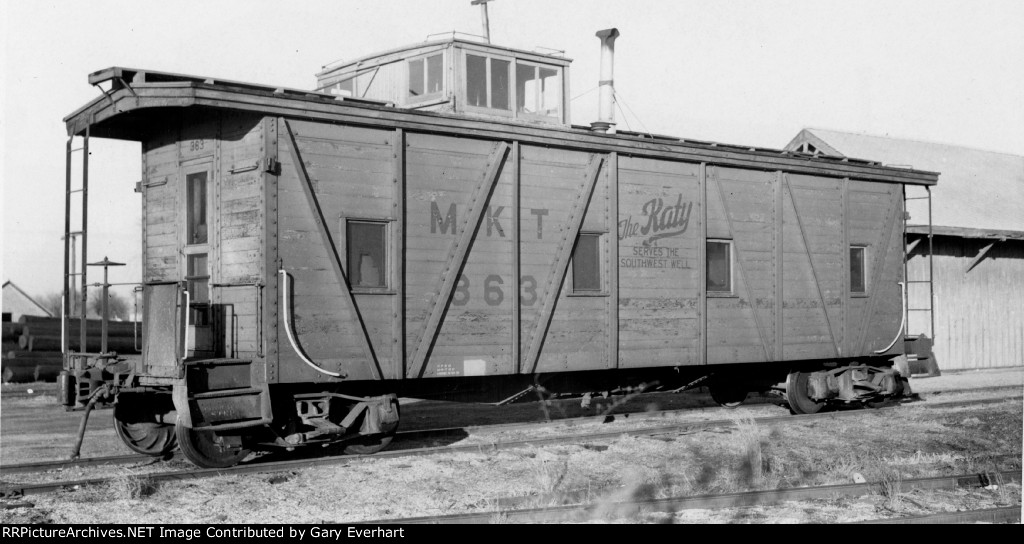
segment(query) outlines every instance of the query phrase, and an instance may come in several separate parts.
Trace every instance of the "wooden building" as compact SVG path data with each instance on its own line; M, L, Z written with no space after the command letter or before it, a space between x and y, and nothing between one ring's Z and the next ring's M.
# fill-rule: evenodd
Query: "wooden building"
M940 370L988 368L1024 365L1024 157L956 146L818 129L803 129L785 149L841 157L870 157L888 164L941 172L941 183L932 190L932 286L925 282L929 279L927 199L908 200L907 252L908 306L907 326L909 335L931 334L934 317L933 353ZM926 196L925 190L908 186L907 197ZM928 305L929 287L934 290L934 304Z
M2 286L2 313L4 322L14 322L18 321L20 317L24 315L53 317L49 310L48 310L20 288L10 281L5 281Z

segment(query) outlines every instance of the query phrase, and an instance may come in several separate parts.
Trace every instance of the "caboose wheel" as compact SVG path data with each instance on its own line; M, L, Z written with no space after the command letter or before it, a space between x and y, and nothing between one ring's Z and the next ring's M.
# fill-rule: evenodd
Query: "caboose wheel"
M819 412L824 406L824 402L819 402L810 398L808 391L808 373L795 371L788 374L786 382L786 398L789 404L791 412L795 414L811 414Z
M344 443L342 451L347 455L368 455L376 453L386 448L392 441L397 431L398 425L397 422L389 431L377 434L358 437ZM396 398L394 405L399 414L400 420L400 406Z
M734 384L714 384L709 387L712 399L721 406L728 408L735 408L741 405L748 395L748 391L742 387L738 387Z
M202 468L227 468L235 465L247 456L251 452L244 447L228 444L223 438L218 436L213 431L203 431L187 428L179 422L175 427L175 432L182 452L189 461Z
M129 449L144 455L161 456L173 450L177 443L174 424L159 423L153 415L139 410L139 405L118 402L114 407L113 414L114 429L117 435Z

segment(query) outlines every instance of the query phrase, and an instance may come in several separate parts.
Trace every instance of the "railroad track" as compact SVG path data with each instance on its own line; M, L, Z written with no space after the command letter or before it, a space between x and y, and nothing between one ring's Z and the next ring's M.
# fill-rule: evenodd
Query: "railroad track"
M343 464L360 459L384 459L431 455L439 453L486 452L528 447L599 442L612 440L625 436L681 435L721 427L731 427L736 423L732 418L694 422L683 422L637 429L625 429L481 443L400 449L368 455L343 455L273 461L256 460L225 469L197 469L136 474L153 482L180 481L227 475L280 472L313 467ZM609 415L550 422L504 424L478 427L436 429L398 433L403 439L439 437L454 433L467 434L471 430L485 430L491 433L515 430L536 430L544 427L573 426L600 421L608 421ZM46 493L107 483L114 478L99 477L86 479L33 483L0 483L0 499ZM753 418L758 425L785 424L818 420L826 420L864 415L864 410L848 410L796 416L790 415ZM97 464L102 458L84 460L4 466L5 473L36 472L83 462ZM1016 396L996 399L981 399L921 405L931 408L946 408L992 404L1023 397ZM902 405L874 409L874 412L894 410ZM153 458L141 456L122 456L151 462ZM642 413L649 418L661 416Z
M614 512L618 519L627 518L638 513L672 513L689 509L711 509L773 505L788 501L800 501L846 497L856 497L880 492L884 482L868 482L860 484L848 484L755 491L658 499L642 499L611 502L603 502L512 510L499 510L467 514L359 521L363 524L477 524L499 520L506 523L577 522L601 518L603 512ZM1004 471L995 473L972 474L901 480L901 486L904 492L916 490L944 490L983 487L995 482L1021 482L1021 471ZM947 519L949 523L963 523L973 521L972 514L983 520L1010 521L1009 510L1015 509L1017 513L1016 521L1020 519L1020 505L1014 507L968 512L944 513L911 518L872 520L863 523L940 523L944 521L925 521Z
M538 422L514 423L406 431L398 432L391 453L398 452L402 442L444 437L461 434L508 432L518 430L532 430L556 427L572 427L598 423L610 423L622 420L637 421L665 418L693 411L692 407L683 409L590 416ZM178 451L159 458L134 454L17 464L0 466L0 476L91 467L139 464L148 465L161 461L169 461L183 458ZM849 410L797 416L792 415L776 416L754 419L760 423L777 423L796 418L826 418L830 416L842 417L863 412L859 410ZM955 407L991 404L1022 397L1007 397L996 399L981 399L966 401L955 401L922 405L937 407ZM701 430L712 427L733 425L731 418L698 422L701 428L688 430ZM899 406L890 406L879 410L893 409ZM357 456L344 456L346 460ZM672 429L678 426L674 425L665 428ZM379 453L372 456L379 457L383 454ZM694 425L689 423L677 425Z

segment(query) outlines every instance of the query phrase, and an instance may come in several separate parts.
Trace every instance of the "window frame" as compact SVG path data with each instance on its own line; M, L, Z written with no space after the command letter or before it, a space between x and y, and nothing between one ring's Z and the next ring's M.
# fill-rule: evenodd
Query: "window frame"
M194 327L210 327L212 319L211 311L212 307L212 291L213 285L212 278L210 252L190 252L185 255L185 272L182 276L185 282L185 290L189 292L189 312L191 313L189 321ZM194 297L195 293L191 288L196 280L206 280L206 286L207 300L199 301ZM205 274L194 274L189 270L192 260L201 256L206 260L206 267Z
M869 261L869 244L850 243L847 257L848 259L847 275L848 273L847 289L851 297L870 297L870 284L868 271L870 270ZM855 291L853 283L853 260L852 255L853 251L858 249L862 251L861 268L861 274L863 285L863 291Z
M489 115L495 115L512 118L516 118L516 94L515 65L517 61L514 56L500 55L472 49L463 49L461 63L462 69L462 82L461 87L465 111L473 113L485 113ZM469 56L481 57L485 59L485 71L487 107L470 105L469 100L469 72L468 68ZM508 93L509 109L500 109L491 107L492 99L492 92L491 85L492 81L491 70L491 59L509 62L508 75L509 89Z
M185 210L185 219L183 227L183 247L205 248L211 246L211 237L213 233L212 195L213 175L213 164L209 159L203 158L202 162L184 167L182 172L183 176L184 186L182 190L184 194L183 198ZM192 211L191 186L189 182L190 176L199 173L206 173L206 178L204 190L205 194L204 203L206 234L204 241L192 243L190 232L193 215ZM200 253L208 251L201 249Z
M341 253L350 289L353 294L364 294L393 295L398 293L394 290L395 281L393 272L394 270L392 249L393 245L393 219L372 218L357 216L348 217L342 216L339 220ZM383 266L384 285L371 287L354 285L351 267L349 260L349 223L365 223L382 225L384 229Z
M437 99L446 95L448 84L447 72L448 56L444 50L440 50L421 54L410 58L404 59L405 69L405 84L404 95L406 104L413 104ZM423 62L423 89L427 90L430 80L428 59L435 56L441 56L441 90L434 92L424 92L424 94L417 96L411 95L411 68L410 66L412 62Z
M735 243L734 239L728 238L706 238L705 243L704 262L704 273L705 275L704 288L707 297L736 297L735 270L735 252L734 247ZM727 248L727 260L729 267L728 290L711 290L708 285L708 281L710 277L709 269L710 261L708 258L708 245L712 243L725 244Z
M578 234L570 258L568 269L570 287L567 291L567 296L574 297L602 297L609 296L608 283L608 276L606 268L606 256L607 232L601 231L591 231L581 230ZM597 268L599 289L577 289L575 269L576 257L576 251L579 246L579 240L585 236L597 236Z
M554 122L561 122L563 117L565 85L562 66L542 63L525 59L515 58L512 72L514 76L512 83L514 104L513 111L515 118L537 121ZM518 112L519 97L518 65L534 67L535 80L538 81L537 90L534 97L536 106L538 106L542 93L540 87L540 70L546 68L555 70L560 92L557 109L554 116L537 113L523 112Z

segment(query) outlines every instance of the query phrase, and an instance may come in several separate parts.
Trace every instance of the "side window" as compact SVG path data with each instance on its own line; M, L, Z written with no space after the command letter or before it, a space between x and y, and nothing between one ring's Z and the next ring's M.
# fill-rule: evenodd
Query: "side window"
M487 73L486 58L474 55L466 55L466 64L467 93L466 97L468 105L478 107L488 107L487 92Z
M572 271L573 277L572 292L577 293L594 293L603 291L601 268L601 234L580 233L572 258Z
M509 73L511 62L492 58L490 61L490 86L491 108L506 110L510 110L510 77Z
M722 293L729 294L733 292L732 277L732 240L706 240L706 286L708 293Z
M408 98L413 101L440 94L443 90L444 75L443 70L443 53L433 55L408 61Z
M187 174L186 179L187 219L186 244L191 245L208 243L208 203L207 198L208 174L207 170Z
M517 114L525 114L559 118L561 95L561 85L560 70L522 62L516 62L516 90Z
M866 283L867 250L866 246L850 246L850 292L853 294L867 294Z
M510 110L510 97L511 93L510 80L511 61L470 54L466 54L466 98L468 106L505 110Z
M348 220L346 224L347 260L349 280L353 288L388 288L387 277L387 223L378 221Z

